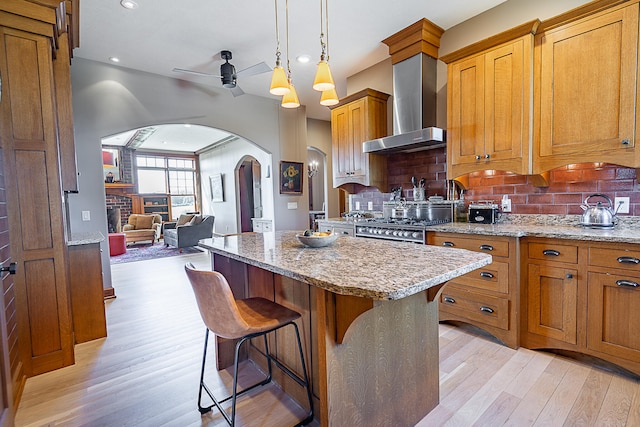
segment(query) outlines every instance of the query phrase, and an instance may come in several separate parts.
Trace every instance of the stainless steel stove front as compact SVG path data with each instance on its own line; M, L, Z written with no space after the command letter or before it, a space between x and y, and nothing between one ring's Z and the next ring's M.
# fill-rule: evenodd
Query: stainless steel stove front
M417 226L387 223L364 223L355 225L355 236L399 241L407 241L422 244L426 244L426 231L424 226Z

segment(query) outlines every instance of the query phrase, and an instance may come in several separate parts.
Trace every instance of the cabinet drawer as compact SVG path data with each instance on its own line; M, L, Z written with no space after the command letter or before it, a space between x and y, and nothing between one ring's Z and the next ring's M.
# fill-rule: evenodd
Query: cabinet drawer
M442 312L446 312L467 318L471 323L476 322L506 330L509 330L509 302L507 299L478 294L453 283L449 283L445 287L441 294L439 309Z
M531 259L537 259L557 262L570 263L574 264L577 263L578 257L578 247L575 245L564 245L553 243L528 243L528 257Z
M589 264L592 266L611 267L617 269L631 270L640 272L640 250L619 249L615 249L591 247L589 250Z
M428 241L429 245L446 246L470 250L480 252L485 252L490 254L495 257L509 257L509 240L496 240L496 238L485 237L479 238L445 234L434 233Z
M492 263L486 266L468 273L453 280L457 283L475 288L501 293L507 295L509 292L509 263L502 261L493 261Z

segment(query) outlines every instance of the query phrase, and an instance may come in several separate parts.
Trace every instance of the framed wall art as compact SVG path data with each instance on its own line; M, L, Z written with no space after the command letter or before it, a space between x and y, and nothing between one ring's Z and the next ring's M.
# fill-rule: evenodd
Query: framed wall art
M224 196L223 185L222 174L218 173L211 176L210 175L211 197L212 202L224 202Z
M302 194L303 174L303 163L296 162L280 161L280 194Z

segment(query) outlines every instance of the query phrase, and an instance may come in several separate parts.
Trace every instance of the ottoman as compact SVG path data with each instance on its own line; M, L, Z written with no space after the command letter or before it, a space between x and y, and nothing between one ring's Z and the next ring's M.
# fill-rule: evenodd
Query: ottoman
M126 235L123 233L109 233L108 236L110 256L120 255L126 252Z

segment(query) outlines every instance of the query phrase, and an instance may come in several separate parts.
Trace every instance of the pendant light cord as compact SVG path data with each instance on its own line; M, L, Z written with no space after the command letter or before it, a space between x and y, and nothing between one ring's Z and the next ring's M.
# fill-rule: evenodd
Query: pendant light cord
M289 17L288 0L285 0L286 20L286 47L287 51L286 55L287 57L287 61L288 77L290 81L291 79L291 72L289 54Z
M280 46L279 29L278 18L278 9L277 0L274 0L275 10L275 20L277 48L276 51L276 66L280 66L280 59L281 55Z

